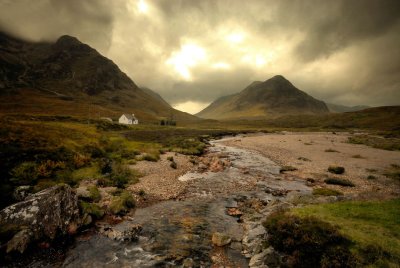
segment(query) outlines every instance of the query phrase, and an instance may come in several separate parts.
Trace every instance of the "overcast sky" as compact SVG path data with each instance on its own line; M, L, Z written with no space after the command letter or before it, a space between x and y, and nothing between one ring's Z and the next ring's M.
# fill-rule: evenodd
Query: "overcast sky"
M0 0L0 29L31 41L53 41L63 34L73 35L111 59L139 85L148 87L159 93L175 107L188 112L197 112L218 97L238 92L255 80L263 81L280 73L300 89L321 100L344 105L400 105L400 0L225 0L33 0Z

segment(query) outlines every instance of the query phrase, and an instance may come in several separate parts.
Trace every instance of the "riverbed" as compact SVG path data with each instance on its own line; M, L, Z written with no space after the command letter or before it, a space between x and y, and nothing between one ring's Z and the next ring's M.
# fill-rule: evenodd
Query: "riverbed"
M227 265L231 267L248 267L251 256L258 253L252 248L248 248L250 244L249 232L255 232L261 239L264 234L260 221L263 215L260 211L272 202L283 202L289 193L310 194L310 188L306 186L304 182L293 178L289 180L283 180L280 172L280 166L258 152L236 147L224 145L228 141L238 139L238 137L231 137L223 139L212 141L206 156L218 157L226 163L223 169L218 171L191 171L181 176L177 179L188 184L181 197L177 200L164 201L148 207L137 209L132 217L115 226L109 227L118 230L122 233L133 226L141 226L141 232L134 238L116 240L97 232L85 239L77 239L74 245L67 252L63 267L173 267L177 266L192 267L207 267L218 265ZM255 223L244 222L243 204L251 204L255 202L259 204L258 212L251 212ZM230 238L230 243L224 247L215 246L211 241L212 235L216 233L222 233Z

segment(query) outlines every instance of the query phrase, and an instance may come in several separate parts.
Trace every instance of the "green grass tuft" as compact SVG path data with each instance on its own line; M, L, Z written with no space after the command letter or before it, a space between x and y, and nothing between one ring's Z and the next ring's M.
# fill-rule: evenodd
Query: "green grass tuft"
M339 174L343 174L345 172L345 168L340 166L330 166L329 168L328 166L328 170L330 173Z
M348 187L355 187L355 185L350 181L346 179L336 178L328 178L323 181L327 184L338 185Z
M312 194L314 195L331 196L336 196L343 195L343 193L339 191L333 189L325 188L316 188L315 190L314 188Z

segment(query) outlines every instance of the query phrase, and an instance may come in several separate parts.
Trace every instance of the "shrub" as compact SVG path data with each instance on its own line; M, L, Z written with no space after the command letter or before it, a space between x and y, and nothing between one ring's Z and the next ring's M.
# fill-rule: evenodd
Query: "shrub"
M339 152L339 151L329 148L330 149L326 149L325 152Z
M168 156L170 157L167 157L167 160L172 162L173 160L174 162L174 158L172 156Z
M355 154L357 155L353 155L352 158L362 159L366 158L362 156L359 154Z
M290 166L283 166L282 168L281 166L280 173L283 173L287 171L296 171L297 169L297 168Z
M138 181L138 174L137 174L132 170L127 167L120 164L114 164L112 169L112 173L110 175L110 180L112 184L112 186L115 186L119 188L125 188L126 184L131 183L137 183Z
M11 173L12 179L11 177L11 182L17 185L31 185L35 184L38 178L37 168L37 164L34 162L24 162L13 169L12 169Z
M100 208L101 207L96 204L90 203L84 201L80 201L79 204L80 209L82 214L88 214L92 216L96 219L101 219L104 215L104 210Z
M340 166L330 166L329 168L328 166L328 170L330 173L339 174L343 174L345 170L345 168Z
M151 154L145 154L142 156L142 160L154 162L157 162L159 159L159 155Z
M104 150L99 147L95 145L87 145L83 147L83 152L90 155L91 158L100 158L105 156L105 154Z
M343 195L343 193L339 191L327 188L318 188L313 190L313 195L331 196L334 196Z
M343 186L350 187L355 187L355 185L350 181L346 179L334 178L328 178L323 181L327 184L330 184Z
M141 196L142 197L146 195L146 192L142 189L140 189L139 194L138 192L139 196Z
M75 154L73 158L73 163L75 167L76 168L80 168L85 166L90 163L91 159L90 156L79 154Z
M102 158L99 162L99 164L100 170L102 174L110 174L112 171L112 161L110 159L106 158Z
M113 214L119 215L123 215L127 213L128 212L130 208L134 208L135 206L135 201L132 196L130 192L126 191L122 191L120 195L121 196L115 196L112 201L109 207L110 212Z
M170 164L170 167L174 169L177 169L177 163L174 161L173 160Z
M272 214L263 224L268 232L268 238L267 242L277 250L289 255L288 264L291 267L355 267L355 263L354 258L349 250L350 242L347 238L343 237L336 228L328 223L324 222L312 217L308 217L302 218L280 212Z
M89 193L89 197L92 201L97 202L101 200L101 195L99 190L96 186L92 186L88 188Z

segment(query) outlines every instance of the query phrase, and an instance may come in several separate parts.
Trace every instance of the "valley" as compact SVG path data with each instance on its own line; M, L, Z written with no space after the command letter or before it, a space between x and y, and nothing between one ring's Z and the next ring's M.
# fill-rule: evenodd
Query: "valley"
M31 42L0 32L0 267L342 267L396 267L400 261L399 213L400 209L400 106L348 106L326 103L299 89L282 75L275 75L264 81L254 81L238 93L220 97L195 115L174 109L161 95L146 87L139 86L112 61L73 36L63 35L53 42ZM139 124L126 124L118 119L123 114L137 118Z

